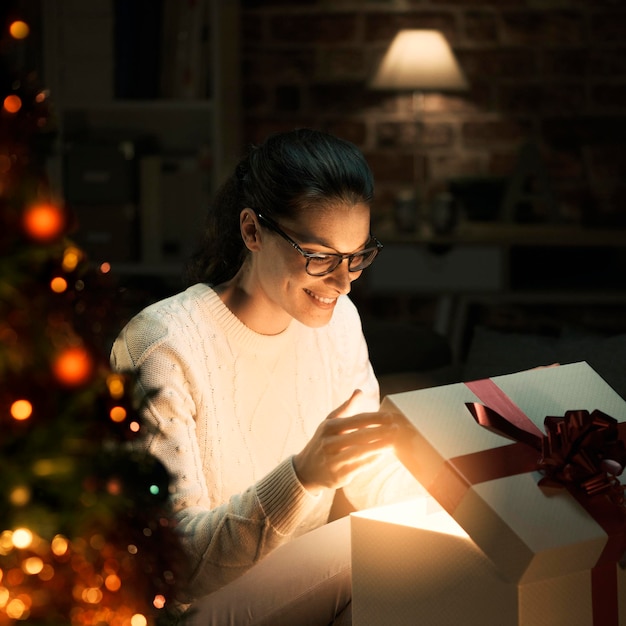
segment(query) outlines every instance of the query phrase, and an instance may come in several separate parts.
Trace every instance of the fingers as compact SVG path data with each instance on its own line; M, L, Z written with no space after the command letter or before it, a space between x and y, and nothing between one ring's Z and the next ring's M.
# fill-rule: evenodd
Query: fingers
M358 399L359 399L363 392L359 389L356 389L348 399L328 416L329 418L344 417L353 413Z
M333 419L328 419L322 424L327 434L332 434L347 433L351 431L367 428L378 428L396 426L398 425L403 416L388 412L370 412Z
M320 440L320 451L324 459L324 463L333 474L338 467L348 464L357 466L382 451L393 448L400 432L399 428L392 414L385 414L371 413L338 420L326 424Z
M362 453L372 450L376 451L385 447L390 447L394 445L398 432L395 426L388 427L380 427L361 429L355 430L326 437L321 448L328 459L338 455L346 456L352 451L356 458Z
M294 468L302 484L313 493L318 493L322 487L337 488L347 483L356 472L376 461L382 453L393 448L398 440L406 420L402 415L386 412L355 413L362 395L357 388L345 402L332 412L318 427L314 435L301 452L294 456Z

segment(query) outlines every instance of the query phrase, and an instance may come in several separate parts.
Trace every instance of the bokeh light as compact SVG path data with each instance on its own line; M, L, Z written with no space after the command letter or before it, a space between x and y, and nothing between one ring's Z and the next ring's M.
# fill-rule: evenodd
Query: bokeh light
M30 29L27 23L21 20L16 20L11 23L9 27L9 31L12 37L19 40L24 39L29 35Z
M0 555L5 555L12 551L13 547L12 535L13 535L12 531L6 530L0 533Z
M60 535L56 535L53 539L51 543L51 549L53 553L57 556L62 556L68 552L69 546L69 541L64 536Z
M163 595L159 594L160 595L156 595L153 601L153 606L154 604L155 608L160 609L164 608L166 601L165 597Z
M65 217L62 209L58 206L52 203L37 203L27 208L24 213L23 220L23 224L26 234L36 241L45 242L50 241L60 236L65 225Z
M145 616L141 614L136 614L132 616L131 621L131 626L147 626L147 620Z
M23 560L21 565L22 569L26 574L30 575L34 575L38 574L43 570L44 566L44 562L40 557L36 556L32 556L27 558Z
M62 266L65 271L68 272L75 270L82 257L82 253L80 249L74 246L68 246L64 251L62 263Z
M89 380L93 370L93 362L90 354L84 347L78 346L65 349L55 358L52 366L54 375L60 383L69 386L77 386L83 384Z
M19 549L23 549L29 547L33 541L33 534L29 529L25 528L19 528L14 530L12 534L12 542L15 547Z
M62 277L54 277L50 283L51 290L56 293L62 293L66 291L68 285L66 280Z
M55 571L53 566L49 564L44 564L42 571L38 575L39 579L43 581L48 581L54 579Z
M109 392L112 398L119 399L124 395L124 379L121 375L116 373L111 373L113 374L108 375L106 381Z
M26 605L21 598L15 598L9 601L5 609L7 616L11 619L22 620L28 618L28 610Z
M91 588L87 588L82 591L81 597L83 601L89 604L96 604L100 603L103 597L102 591L98 588L92 587Z
M109 574L105 579L105 587L110 591L115 592L120 589L122 584L120 578L115 574Z
M9 499L12 504L16 506L23 506L29 502L31 497L31 491L29 487L25 486L17 486L10 492Z
M12 417L16 420L21 421L28 419L32 414L33 409L32 405L28 400L24 399L20 399L13 402L10 408L10 413Z
M114 422L118 423L123 422L127 415L127 411L123 407L119 406L113 406L110 411L110 419Z
M3 103L3 107L5 111L11 114L15 114L20 110L22 106L22 102L19 96L12 94L6 96Z

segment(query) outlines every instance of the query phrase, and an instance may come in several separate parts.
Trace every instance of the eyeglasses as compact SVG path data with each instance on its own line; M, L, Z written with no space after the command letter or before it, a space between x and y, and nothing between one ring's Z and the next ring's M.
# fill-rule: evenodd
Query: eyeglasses
M258 212L256 212L258 219L267 227L283 238L300 254L306 259L305 271L312 276L324 276L334 271L342 263L344 259L348 259L348 270L351 272L358 272L370 266L384 245L373 236L369 239L374 243L374 247L369 247L354 253L349 254L333 253L310 253L303 250L300 245L282 230L274 221Z

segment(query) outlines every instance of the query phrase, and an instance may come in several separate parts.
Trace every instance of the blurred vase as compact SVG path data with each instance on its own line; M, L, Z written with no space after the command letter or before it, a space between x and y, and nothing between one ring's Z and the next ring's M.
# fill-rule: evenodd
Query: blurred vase
M398 194L394 203L394 218L396 229L400 232L415 232L418 225L418 200L415 193L411 191L406 191Z
M430 213L430 221L432 229L435 234L450 234L456 227L459 215L459 209L458 204L453 195L447 192L443 192L436 195L432 202Z

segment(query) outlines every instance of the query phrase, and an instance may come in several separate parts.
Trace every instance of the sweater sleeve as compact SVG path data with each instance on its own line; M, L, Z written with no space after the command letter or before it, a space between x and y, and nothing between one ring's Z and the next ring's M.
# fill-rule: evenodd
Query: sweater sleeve
M137 391L143 395L152 390L141 409L148 433L137 441L163 462L171 476L170 494L174 517L188 565L189 579L185 585L180 599L186 602L217 589L241 575L272 550L291 539L300 524L320 506L320 499L329 495L315 497L303 488L296 475L291 458L286 459L256 483L217 507L209 499L207 485L202 471L197 439L195 433L196 407L191 389L197 384L192 369L185 359L186 349L179 339L171 339L167 325L156 316L139 315L126 326L113 345L110 362L115 371L135 371L138 377Z

